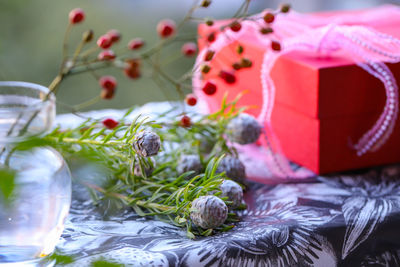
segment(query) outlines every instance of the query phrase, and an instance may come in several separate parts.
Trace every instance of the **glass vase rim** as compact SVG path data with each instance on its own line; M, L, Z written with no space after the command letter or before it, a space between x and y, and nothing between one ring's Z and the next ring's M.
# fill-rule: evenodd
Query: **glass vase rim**
M49 88L45 86L38 84L29 82L19 81L0 81L0 88L3 87L14 87L19 88L17 87L23 88L32 89L40 91L46 94L46 97L48 94L48 99L40 99L41 101L29 105L23 108L27 111L32 110L39 110L49 102L55 102L55 96L53 92L51 92Z

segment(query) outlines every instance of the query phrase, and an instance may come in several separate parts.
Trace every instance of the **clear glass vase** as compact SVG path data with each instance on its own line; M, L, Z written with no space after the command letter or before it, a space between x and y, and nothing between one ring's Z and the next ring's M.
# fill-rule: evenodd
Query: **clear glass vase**
M34 84L21 82L0 82L0 168L6 168L15 171L14 186L11 197L7 198L0 194L0 264L20 266L25 262L33 262L51 253L60 237L66 217L68 213L71 199L71 178L69 170L63 158L53 149L46 147L41 147L22 152L13 150L15 143L34 135L40 135L51 129L55 116L55 96L50 94L48 88Z

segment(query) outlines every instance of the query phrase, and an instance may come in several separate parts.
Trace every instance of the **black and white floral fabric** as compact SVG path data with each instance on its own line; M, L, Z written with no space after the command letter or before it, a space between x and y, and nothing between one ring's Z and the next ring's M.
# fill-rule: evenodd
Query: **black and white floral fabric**
M195 240L189 240L183 230L162 222L138 217L129 209L120 214L105 219L90 203L89 197L83 188L76 186L73 195L72 209L58 248L60 252L74 256L76 260L71 266L88 266L92 261L102 258L129 266L267 266L400 266L400 164L363 172L325 177L318 177L314 181L269 185L251 182L245 196L248 209L240 214L241 219L231 231ZM68 124L68 116L59 117L59 122ZM80 175L78 170L74 175Z

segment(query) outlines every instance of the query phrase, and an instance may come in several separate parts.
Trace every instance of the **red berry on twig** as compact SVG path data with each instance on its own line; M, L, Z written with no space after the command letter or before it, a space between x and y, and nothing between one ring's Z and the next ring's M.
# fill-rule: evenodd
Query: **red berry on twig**
M231 26L229 26L232 31L236 32L240 31L242 26L240 22L236 21L233 22L229 25Z
M216 37L215 32L210 33L207 37L207 41L211 43L215 41Z
M117 83L116 79L112 76L102 76L99 80L99 82L102 88L106 89L111 90L115 89L117 85Z
M112 76L104 76L99 79L99 83L102 88L103 88L101 94L101 98L106 99L112 99L115 93L117 83L116 79Z
M119 125L119 124L120 123L115 120L111 118L106 118L108 119L104 119L102 122L102 123L105 127L109 129L113 129Z
M174 21L170 19L166 19L161 21L157 24L157 31L160 36L160 37L165 38L172 36L175 33L176 29L176 25Z
M195 106L197 102L197 99L194 94L188 94L185 99L185 102L190 106Z
M233 72L221 70L219 74L219 77L223 79L227 84L232 84L236 82L236 78Z
M69 20L71 24L75 24L79 23L83 21L85 17L85 15L84 11L80 8L76 8L72 10L71 10L69 14Z
M104 35L100 36L98 40L97 39L97 44L100 48L105 49L107 49L111 47L112 45L112 41L110 36L106 34L107 35Z
M129 59L126 61L126 65L128 65L124 68L124 72L126 76L132 79L136 79L140 77L141 76L140 69L140 60L138 59Z
M141 38L134 38L136 39L132 39L128 44L128 48L132 50L136 50L139 49L144 46L145 43L144 42Z
M194 56L196 54L197 48L196 44L192 42L187 42L189 43L185 43L182 47L182 51L183 55L187 56L188 57Z
M215 83L211 81L207 81L203 87L202 89L204 93L208 95L212 95L216 93L217 87Z
M212 50L208 50L205 55L204 57L204 61L211 61L215 54L216 53Z
M275 15L273 13L269 12L267 12L264 16L263 18L265 22L269 24L270 23L272 23L275 19Z
M186 115L185 115L181 118L180 123L180 125L183 127L187 128L191 126L191 121L190 117L189 117Z
M107 60L112 60L116 58L116 57L115 53L111 50L105 50L101 52L98 55L98 60L102 60L100 61Z
M281 44L277 41L271 41L271 46L272 50L277 51L281 51Z
M110 38L112 43L118 42L121 38L121 35L119 31L114 29L111 30L110 30L106 33Z

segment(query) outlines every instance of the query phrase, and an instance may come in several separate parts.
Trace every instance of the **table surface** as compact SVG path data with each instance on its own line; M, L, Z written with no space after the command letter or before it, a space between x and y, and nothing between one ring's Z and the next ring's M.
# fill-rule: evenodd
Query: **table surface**
M320 177L308 182L265 184L251 182L245 194L248 209L240 213L241 220L232 230L209 237L189 240L183 230L163 222L139 217L129 209L104 219L103 213L92 205L86 189L74 184L72 205L65 229L57 248L59 252L74 256L76 260L72 266L87 266L92 261L103 258L130 266L308 266L400 266L400 231L398 227L400 219L400 164L347 175ZM136 113L152 113L163 110L169 106L163 103L146 105ZM103 110L87 114L94 117L119 117L124 112L117 110ZM57 123L65 127L70 127L80 123L69 114L58 116ZM73 169L74 176L79 176L82 169ZM102 175L94 171L92 175Z

